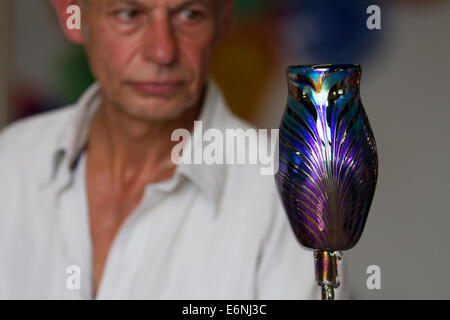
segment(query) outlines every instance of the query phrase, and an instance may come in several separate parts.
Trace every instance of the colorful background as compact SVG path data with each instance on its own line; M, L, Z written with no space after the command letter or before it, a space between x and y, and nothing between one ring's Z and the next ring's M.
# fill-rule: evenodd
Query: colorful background
M236 0L235 19L232 30L216 49L212 67L212 75L224 90L231 108L240 116L258 124L261 100L269 88L270 82L279 71L278 67L290 59L292 63L323 62L331 63L352 62L362 63L372 56L382 38L383 31L374 32L365 28L367 16L365 10L374 1L332 0L315 1L295 0ZM93 80L82 48L67 44L57 45L62 35L56 26L57 23L47 0L40 0L40 5L35 5L39 10L32 20L25 24L23 17L16 22L18 30L25 38L16 44L15 54L23 54L29 62L48 64L41 75L30 75L21 61L18 68L22 69L13 82L11 119L16 119L63 105L75 101ZM38 23L43 28L42 24L47 24L46 36L50 46L36 43L35 47L31 42L38 42L42 40L32 28L32 22ZM29 5L29 0L15 5L16 10ZM32 47L36 56L30 57L25 47ZM385 20L389 12L386 8L383 13ZM46 78L43 82L37 81L39 77ZM383 23L386 28L387 19Z

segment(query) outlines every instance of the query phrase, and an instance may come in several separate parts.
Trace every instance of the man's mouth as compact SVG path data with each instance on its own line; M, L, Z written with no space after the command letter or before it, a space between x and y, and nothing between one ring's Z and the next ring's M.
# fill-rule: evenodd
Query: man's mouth
M170 95L176 92L185 83L182 81L151 81L147 82L139 81L132 81L127 83L138 91L143 93L147 95L160 95L165 96Z

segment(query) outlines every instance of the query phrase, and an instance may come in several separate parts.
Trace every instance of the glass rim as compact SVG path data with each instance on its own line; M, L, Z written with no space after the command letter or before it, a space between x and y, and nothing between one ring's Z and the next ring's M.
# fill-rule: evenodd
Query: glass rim
M296 69L312 71L325 71L342 70L357 69L361 69L361 65L359 64L310 64L308 65L291 65L287 68L288 72L289 72Z

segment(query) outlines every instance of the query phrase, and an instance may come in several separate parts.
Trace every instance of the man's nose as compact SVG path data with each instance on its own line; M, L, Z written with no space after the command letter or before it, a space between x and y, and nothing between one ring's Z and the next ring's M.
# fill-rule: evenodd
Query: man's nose
M165 14L154 18L147 26L147 29L144 35L142 52L145 59L161 65L168 65L173 64L177 57L177 44L173 29L170 22L170 17Z

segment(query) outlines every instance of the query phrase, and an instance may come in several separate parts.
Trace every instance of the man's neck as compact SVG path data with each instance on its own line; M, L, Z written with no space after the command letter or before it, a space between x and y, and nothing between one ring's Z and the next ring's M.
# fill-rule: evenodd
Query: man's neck
M156 182L170 178L176 169L171 159L172 148L179 142L171 141L172 132L177 129L182 128L192 131L194 121L198 118L202 105L202 101L196 105L187 109L179 116L171 120L155 122L148 122L125 115L114 106L104 102L93 119L88 141L88 148L89 156L95 157L98 163L104 163L103 169L108 170L113 183L117 185L127 184L136 179L135 183L144 185L151 182Z

